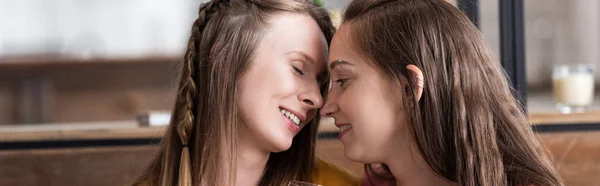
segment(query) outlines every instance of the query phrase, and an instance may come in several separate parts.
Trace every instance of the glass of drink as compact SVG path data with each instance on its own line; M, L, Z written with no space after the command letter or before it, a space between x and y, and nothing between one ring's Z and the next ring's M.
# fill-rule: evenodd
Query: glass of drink
M554 65L552 74L553 84L553 91L554 97L557 103L557 109L562 113L584 112L593 102L594 96L594 69L592 64L582 64L566 65L563 64L559 65Z
M307 182L297 181L290 181L288 185L289 186L322 186L317 184Z

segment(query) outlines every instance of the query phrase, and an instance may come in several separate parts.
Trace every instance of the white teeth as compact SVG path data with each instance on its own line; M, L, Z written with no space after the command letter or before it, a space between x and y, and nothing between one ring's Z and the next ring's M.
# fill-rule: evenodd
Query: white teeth
M300 122L299 118L293 114L288 111L287 111L283 109L281 109L280 112L287 117L292 121L294 122L294 124L298 126Z
M342 132L346 130L350 129L353 127L350 125L344 125L339 127L340 131L341 132Z

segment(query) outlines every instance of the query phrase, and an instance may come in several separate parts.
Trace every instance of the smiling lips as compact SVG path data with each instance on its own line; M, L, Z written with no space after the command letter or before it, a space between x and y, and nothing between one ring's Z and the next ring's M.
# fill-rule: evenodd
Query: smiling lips
M289 119L297 126L299 127L300 123L300 119L294 114L284 109L280 109L280 112Z
M339 139L343 139L341 138L352 129L352 126L349 124L339 124L337 123L335 124L340 130L339 136L338 134Z
M280 111L282 115L283 120L287 123L288 127L288 129L292 131L294 133L298 133L300 130L300 124L305 120L305 116L300 114L301 113L295 112L296 111L290 109L280 108Z

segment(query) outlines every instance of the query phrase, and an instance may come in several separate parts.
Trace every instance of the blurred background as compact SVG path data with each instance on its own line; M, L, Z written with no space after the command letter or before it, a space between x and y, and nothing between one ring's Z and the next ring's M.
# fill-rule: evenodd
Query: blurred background
M177 66L189 36L192 22L196 19L198 7L204 0L0 0L0 185L123 185L135 178L156 149L174 101ZM600 175L600 141L600 111L598 95L583 113L560 114L556 109L556 102L553 96L552 73L553 65L586 63L597 67L600 63L600 0L524 0L525 66L530 121L534 125L549 127L547 131L539 134L559 164L561 173L569 185L600 185L596 175ZM500 29L499 0L479 0L479 25L496 59L500 60ZM363 166L344 159L341 145L329 136L337 130L327 118L321 125L322 138L318 146L319 156L345 167L358 176ZM331 12L341 12L349 0L321 0ZM600 81L600 73L594 72L595 85Z

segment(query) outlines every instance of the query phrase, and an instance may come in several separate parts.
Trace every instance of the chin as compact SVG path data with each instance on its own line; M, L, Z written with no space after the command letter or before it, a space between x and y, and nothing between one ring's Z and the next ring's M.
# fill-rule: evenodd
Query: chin
M348 148L346 145L344 152L345 155L349 160L357 162L365 163L368 161L365 161L364 152L358 149Z
M281 138L275 138L270 142L272 145L272 149L269 151L274 152L280 152L288 150L291 147L293 139L289 139L285 137Z
M273 152L282 152L287 150L290 149L291 145L291 143L288 143L284 144L280 144L276 145L274 149L270 151Z

